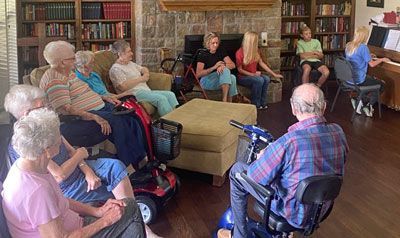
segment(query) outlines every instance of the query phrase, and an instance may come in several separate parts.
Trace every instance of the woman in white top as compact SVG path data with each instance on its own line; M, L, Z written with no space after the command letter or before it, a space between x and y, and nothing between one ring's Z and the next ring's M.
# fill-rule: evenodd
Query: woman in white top
M139 102L146 101L156 107L160 116L165 115L173 110L178 104L177 100L174 93L170 91L151 90L146 83L149 79L149 71L147 68L132 62L133 53L128 42L121 40L115 41L112 46L112 51L119 56L118 58L111 68L109 74L112 82L118 94L130 90Z

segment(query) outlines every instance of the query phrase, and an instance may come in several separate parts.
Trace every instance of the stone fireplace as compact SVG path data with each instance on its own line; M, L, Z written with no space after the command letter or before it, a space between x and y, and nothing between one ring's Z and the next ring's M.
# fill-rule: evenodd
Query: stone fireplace
M160 66L160 58L159 50L164 47L171 49L172 55L174 57L184 50L184 36L188 35L203 34L209 31L214 31L225 34L242 33L251 30L258 32L267 32L268 36L268 47L261 47L261 51L264 58L270 65L273 70L279 70L280 64L280 42L281 20L281 1L263 10L242 11L238 10L232 11L160 11L159 0L136 0L135 10L136 20L136 61L140 64L147 66L154 71L158 71Z

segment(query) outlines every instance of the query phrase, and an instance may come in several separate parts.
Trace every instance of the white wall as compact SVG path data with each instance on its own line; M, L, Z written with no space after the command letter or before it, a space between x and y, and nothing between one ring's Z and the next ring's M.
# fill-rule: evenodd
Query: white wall
M375 16L384 12L396 11L396 7L400 7L400 1L398 0L384 0L384 8L368 7L367 6L367 0L356 0L355 21L355 27L362 26L368 26L369 20L371 17Z

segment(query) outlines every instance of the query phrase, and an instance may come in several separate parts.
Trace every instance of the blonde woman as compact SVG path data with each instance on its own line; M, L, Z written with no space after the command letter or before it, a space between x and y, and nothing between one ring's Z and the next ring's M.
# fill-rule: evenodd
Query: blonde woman
M247 87L251 89L251 101L257 108L262 109L267 108L266 101L266 96L268 85L270 81L270 77L266 75L262 75L260 71L257 70L257 66L259 66L273 77L278 78L283 78L282 74L277 74L273 72L261 58L258 47L258 33L251 31L245 33L243 39L242 46L236 53L236 64L239 74L237 84Z
M204 47L206 47L208 51L203 52L199 55L196 70L196 76L200 79L200 83L203 88L207 90L215 90L222 89L222 101L227 102L232 102L232 97L238 94L236 84L236 77L231 74L231 70L235 68L235 64L230 58L227 53L223 48L219 47L220 43L220 38L218 34L214 32L209 32L204 37Z
M369 31L367 27L363 26L361 27L357 27L355 31L353 40L347 43L345 51L346 59L351 63L353 71L353 79L357 85L362 86L381 85L380 92L383 92L384 82L380 80L375 79L367 74L368 66L373 67L378 65L383 62L387 62L391 61L387 58L372 58L369 50L366 44L369 35ZM369 99L363 99L357 106L356 112L361 115L361 107L363 111L367 116L372 117L373 113L373 105L377 102L379 95L371 95ZM353 107L356 107L356 99L351 99ZM353 84L353 80L349 80L349 83Z

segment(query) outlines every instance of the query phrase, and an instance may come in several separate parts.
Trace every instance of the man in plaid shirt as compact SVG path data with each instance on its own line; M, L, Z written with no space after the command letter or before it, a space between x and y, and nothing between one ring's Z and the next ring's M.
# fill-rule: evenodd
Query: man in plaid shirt
M247 175L257 182L263 185L269 185L276 191L276 198L272 201L271 210L275 213L286 218L291 225L298 228L304 228L309 214L309 206L298 203L295 198L295 193L299 182L308 177L316 175L337 174L342 175L344 171L344 165L348 147L344 132L338 124L328 124L323 116L326 106L323 93L315 84L303 84L295 89L290 101L293 115L300 121L288 128L288 132L267 147L252 164L248 165L241 162L234 164L230 172L231 192L231 203L234 219L234 225L233 238L247 238L247 223L246 219L247 209L247 197L248 193L241 183L235 178L236 174L247 170ZM218 237L231 237L230 231L222 229L218 232Z

